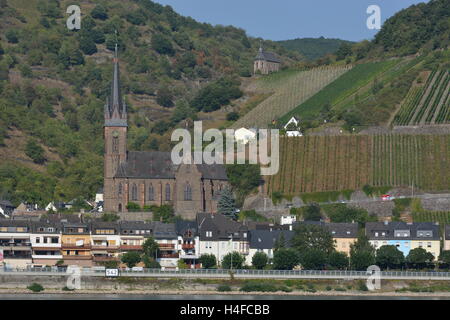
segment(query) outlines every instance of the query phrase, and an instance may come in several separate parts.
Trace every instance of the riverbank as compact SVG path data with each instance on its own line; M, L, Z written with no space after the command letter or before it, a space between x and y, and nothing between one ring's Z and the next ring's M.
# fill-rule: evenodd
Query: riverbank
M268 296L279 297L280 300L286 297L341 297L346 298L353 297L358 298L367 297L382 298L380 299L395 297L399 298L403 297L416 298L441 298L450 299L450 292L421 293L411 292L378 292L380 291L367 292L351 291L347 292L327 291L305 292L301 291L285 292L250 292L234 291L228 292L208 291L152 290L82 290L64 291L60 289L46 289L38 293L34 293L27 289L0 289L0 295L6 295L14 297L18 295L35 296L46 295L51 297L55 295L62 296L98 296L100 299L108 296L176 296L190 297L188 299L196 300L196 297L201 296L205 297L212 296L226 296L232 298L237 296L241 297L246 296L256 297L261 296Z
M114 278L92 277L81 277L79 284L81 289L69 290L68 276L18 276L11 275L0 277L0 294L33 295L46 294L66 296L87 295L99 296L106 295L114 296L127 295L162 296L166 295L179 296L187 296L187 299L195 299L200 296L210 297L215 296L231 297L244 296L270 296L281 299L285 297L372 297L401 297L450 298L450 285L449 281L424 280L420 281L404 280L382 280L379 290L369 291L365 281L352 279L340 280L315 280L311 279L305 280L284 280L262 279L245 280L239 279L208 279L150 278L144 277L140 278L122 277ZM36 294L27 287L33 284L39 284L34 286L44 290Z

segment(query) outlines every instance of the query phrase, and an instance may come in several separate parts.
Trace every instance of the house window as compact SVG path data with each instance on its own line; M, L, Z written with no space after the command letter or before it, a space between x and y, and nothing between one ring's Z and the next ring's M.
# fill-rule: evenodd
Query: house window
M154 189L152 184L151 183L148 189L148 200L150 201L154 201Z
M433 247L432 246L431 242L427 242L427 247L429 248Z
M184 193L184 200L187 201L191 201L192 199L192 191L191 187L189 183L188 182L185 186Z
M114 136L112 142L112 148L114 153L118 153L119 149L119 140L118 136Z
M171 193L170 186L167 182L165 189L165 199L166 201L170 201L171 199Z
M136 201L137 199L138 201L138 195L137 188L136 184L133 184L132 187L132 197L131 195L132 200Z

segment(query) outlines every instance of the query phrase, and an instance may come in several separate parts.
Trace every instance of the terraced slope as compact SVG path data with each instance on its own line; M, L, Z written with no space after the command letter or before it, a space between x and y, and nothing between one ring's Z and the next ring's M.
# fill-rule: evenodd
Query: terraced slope
M337 191L361 189L366 184L379 187L390 186L409 186L413 184L417 188L429 191L450 190L450 135L394 135L309 136L293 138L282 137L280 144L280 169L277 175L266 177L268 195L276 191L292 196L303 193Z
M265 77L257 81L253 87L248 89L263 93L273 92L273 94L248 113L233 124L232 128L236 129L242 127L251 127L266 128L273 121L284 115L315 94L330 83L352 68L350 66L342 67L322 67L313 69L306 71L287 71Z

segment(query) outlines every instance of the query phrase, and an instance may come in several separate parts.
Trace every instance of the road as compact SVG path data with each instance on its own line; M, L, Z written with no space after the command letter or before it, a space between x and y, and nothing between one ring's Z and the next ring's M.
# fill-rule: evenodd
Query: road
M236 279L340 279L344 280L367 279L371 274L365 271L338 271L292 270L233 270L233 277ZM121 270L120 277L172 278L199 279L197 278L222 279L230 278L230 270L214 269L188 269L172 270L146 269L141 271ZM400 271L384 271L379 273L380 279L391 280L450 280L450 272L422 272ZM0 270L0 276L68 276L72 274L64 271L8 271ZM83 268L81 272L81 277L105 277L105 272L101 270L95 270Z

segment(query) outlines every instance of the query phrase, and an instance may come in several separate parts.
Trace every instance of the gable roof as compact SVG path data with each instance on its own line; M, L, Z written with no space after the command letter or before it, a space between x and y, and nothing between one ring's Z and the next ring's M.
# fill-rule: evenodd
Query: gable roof
M120 165L115 176L117 178L137 178L146 179L150 178L155 179L175 179L176 172L179 166L174 164L171 159L171 152L150 151L152 152L130 151L126 162ZM224 165L216 164L209 165L205 164L196 165L201 174L204 179L221 180L227 180L226 170Z
M332 235L333 238L357 238L358 234L358 223L328 223L321 221L300 221L293 224L298 225L304 224L309 225L314 225L326 228Z
M242 224L238 222L232 220L225 216L221 214L201 213L197 213L197 228L199 237L201 241L224 241L229 240L232 238L229 236L233 235L233 240L247 240L247 237L245 237L244 233L247 234L248 228ZM206 237L206 231L212 231L212 237Z
M281 61L275 54L271 52L267 52L260 48L256 57L255 56L255 60L261 60L270 62L281 63Z
M408 223L400 221L401 222L366 222L366 233L367 237L371 240L440 240L440 232L439 225L435 223L431 222L424 222ZM419 236L419 231L431 231L430 236ZM402 234L406 234L408 236L395 236L395 231L406 231ZM382 232L386 233L383 237ZM378 233L378 236L375 235Z
M250 230L250 248L255 249L273 249L276 242L281 236L283 234L285 242L285 247L291 247L291 240L294 235L294 231L282 230L274 230L272 231L268 230Z

